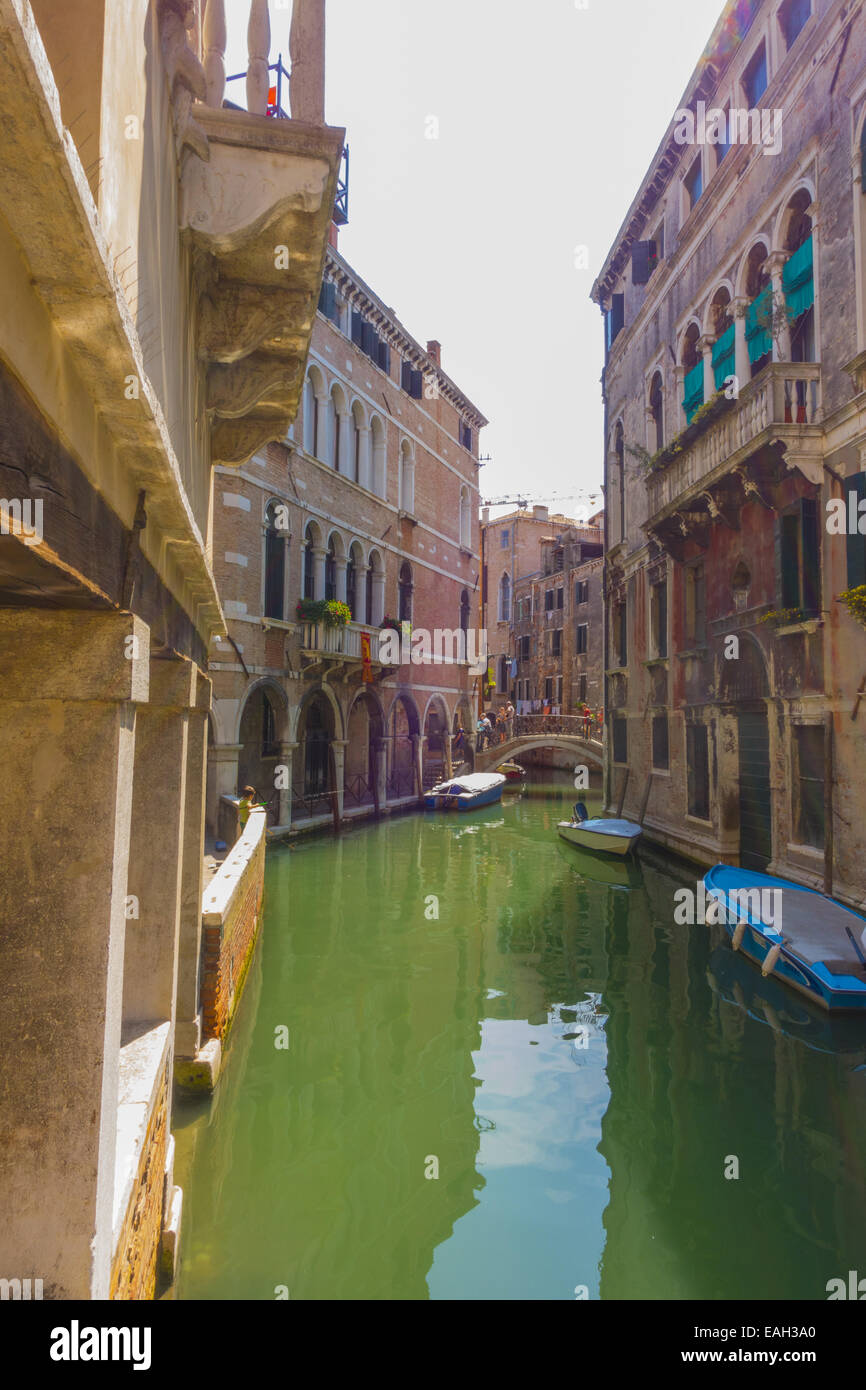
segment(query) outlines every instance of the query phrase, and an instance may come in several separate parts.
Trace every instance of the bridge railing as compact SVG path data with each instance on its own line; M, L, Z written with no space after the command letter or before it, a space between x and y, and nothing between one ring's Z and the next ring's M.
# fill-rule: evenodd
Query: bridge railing
M594 716L588 719L578 715L565 715L534 714L516 716L514 720L514 737L560 734L579 738L601 740L601 727Z

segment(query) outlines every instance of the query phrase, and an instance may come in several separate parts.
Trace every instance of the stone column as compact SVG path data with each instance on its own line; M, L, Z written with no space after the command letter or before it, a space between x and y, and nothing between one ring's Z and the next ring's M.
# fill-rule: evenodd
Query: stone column
M385 571L373 572L372 591L372 612L367 619L372 626L380 626L385 615Z
M703 380L703 389L704 403L708 402L716 392L712 360L712 349L716 340L714 335L705 335L698 340L697 349L703 356L704 375Z
M358 484L371 491L371 431L369 427L365 426L359 430L360 438L359 463L359 473Z
M686 417L683 405L684 391L685 369L683 365L679 363L674 367L675 393L675 410L676 426L674 434L681 432L686 426Z
M650 454L656 453L656 442L655 421L651 407L647 404L645 412L646 446Z
M387 797L388 753L388 739L383 737L375 740L374 746L376 751L376 773L378 801L380 808L384 807Z
M5 1078L0 1093L0 1181L4 1210L0 1242L0 1264L4 1277L42 1277L46 1299L107 1299L113 1250L113 1213L126 899L133 787L136 705L148 699L149 629L129 613L0 608L0 763L7 771L7 806L0 822L0 926L4 965L0 975L0 1044Z
M785 301L783 286L783 268L789 257L789 252L777 251L769 256L766 264L771 280L773 307L784 305ZM790 326L786 316L778 331L778 343L774 336L772 346L772 360L789 364L791 360L791 349Z
M313 556L313 582L314 592L313 597L319 601L325 598L326 575L325 569L327 554L327 549L320 547L314 547L312 552Z
M345 603L347 596L347 567L345 557L342 558L337 556L336 581L336 597L338 601Z
M746 338L746 315L749 305L749 299L744 296L738 296L733 301L733 308L735 331L735 365L734 369L739 391L751 380L751 371Z
M419 797L423 794L423 762L427 741L426 737L418 734L410 735L413 751L413 761L415 777L416 792Z
M214 820L219 834L222 807L221 798L225 796L233 797L238 793L239 767L239 755L244 745L215 744L209 749L208 757L215 770L215 792L217 800L216 814ZM229 842L232 836L227 835Z
M452 742L452 737L447 727L443 733L443 743L445 770L445 776L450 779L453 775Z
M355 620L365 625L370 623L370 616L367 612L366 593L366 578L369 567L363 564L355 564L354 567L357 616Z
M336 785L338 814L341 822L343 818L344 808L345 774L345 752L348 745L348 740L333 739L330 744L333 750Z
M203 866L205 839L204 797L207 779L207 714L211 700L211 682L197 670L195 684L194 706L188 716L186 791L183 832L183 875L181 891L180 926L178 952L178 975L175 1014L175 1056L194 1057L201 1043L200 1000L200 951L202 916Z
M325 0L294 0L290 37L291 76L290 83L291 116L295 120L318 125L324 124L325 58Z
M338 427L340 434L340 473L352 479L354 470L353 445L354 445L351 414L347 411L338 417Z
M279 750L279 764L286 770L283 774L282 779L287 785L280 787L279 816L279 823L282 828L291 825L293 765L294 752L299 746L297 742L289 742L285 741L280 743Z

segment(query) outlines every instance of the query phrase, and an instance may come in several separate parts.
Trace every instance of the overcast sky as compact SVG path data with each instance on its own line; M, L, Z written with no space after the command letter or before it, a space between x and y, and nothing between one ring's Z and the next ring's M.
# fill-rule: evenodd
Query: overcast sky
M351 154L350 223L340 234L340 251L422 344L435 337L443 343L443 368L492 423L481 435L481 452L493 458L479 473L483 498L520 493L543 501L598 490L603 468L603 420L599 381L603 360L601 316L588 297L596 274L721 12L723 0L558 0L328 0L327 120L346 129ZM243 69L249 0L229 0L229 72ZM290 11L272 0L272 62L280 52L287 66ZM575 247L588 247L589 270L575 269ZM561 502L563 511L579 509L579 502Z

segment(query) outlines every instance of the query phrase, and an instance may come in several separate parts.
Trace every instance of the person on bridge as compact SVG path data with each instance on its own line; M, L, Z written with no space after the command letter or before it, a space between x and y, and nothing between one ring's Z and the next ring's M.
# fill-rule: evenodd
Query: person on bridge
M516 711L510 699L509 699L505 708L506 730L506 739L510 742L514 735L514 722Z

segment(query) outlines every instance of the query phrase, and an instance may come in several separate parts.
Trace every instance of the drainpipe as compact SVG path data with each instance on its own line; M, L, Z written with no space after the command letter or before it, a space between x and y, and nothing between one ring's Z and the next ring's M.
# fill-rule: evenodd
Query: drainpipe
M610 761L608 756L607 719L607 679L605 671L610 668L609 649L608 574L608 558L610 518L609 513L608 462L609 406L606 385L606 363L601 378L603 404L604 454L604 549L603 572L603 662L601 695L603 719L601 733L603 745L603 792L605 805L610 805Z

